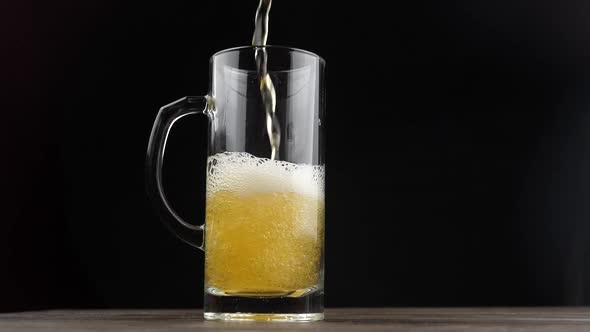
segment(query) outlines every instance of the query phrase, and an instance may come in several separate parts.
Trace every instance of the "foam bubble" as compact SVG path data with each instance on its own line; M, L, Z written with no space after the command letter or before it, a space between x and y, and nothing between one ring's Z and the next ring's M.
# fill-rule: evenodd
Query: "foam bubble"
M207 193L212 194L218 191L229 191L243 194L267 192L293 192L322 199L324 195L324 167L279 161L256 157L248 153L242 152L225 152L209 157L208 162Z

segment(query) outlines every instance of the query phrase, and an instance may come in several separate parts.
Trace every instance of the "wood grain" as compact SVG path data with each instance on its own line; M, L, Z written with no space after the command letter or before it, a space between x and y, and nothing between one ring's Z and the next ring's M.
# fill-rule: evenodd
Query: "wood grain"
M407 308L352 308L350 309L327 309L325 321L313 323L285 323L215 322L203 321L201 312L196 310L105 310L71 311L67 310L0 314L0 331L58 331L62 332L79 331L117 331L130 332L141 331L145 332L160 331L178 332L183 331L288 331L337 331L341 332L360 331L469 331L477 332L498 331L568 331L590 331L590 308Z

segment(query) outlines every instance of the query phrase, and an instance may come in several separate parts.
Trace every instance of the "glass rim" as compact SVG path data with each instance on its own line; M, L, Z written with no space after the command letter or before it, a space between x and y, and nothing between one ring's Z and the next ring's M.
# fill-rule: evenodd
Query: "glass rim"
M302 49L291 47L279 45L268 45L264 48L271 49L278 49L296 52L305 54L313 57L319 60L323 64L325 64L325 59L318 55L310 51ZM223 54L231 52L241 51L251 49L260 48L263 46L257 46L249 45L247 46L242 46L234 47L218 51L212 55L210 59L212 60L216 57Z

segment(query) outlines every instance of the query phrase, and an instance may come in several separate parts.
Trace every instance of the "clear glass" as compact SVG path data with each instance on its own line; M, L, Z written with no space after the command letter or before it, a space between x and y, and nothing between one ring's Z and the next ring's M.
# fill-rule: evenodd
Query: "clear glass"
M147 183L149 192L166 225L184 241L205 251L205 283L204 314L206 319L229 320L309 321L323 319L324 245L324 163L324 121L325 111L324 76L325 61L313 53L285 47L267 46L268 70L276 91L276 113L281 129L281 141L276 160L270 160L271 152L255 59L256 47L242 47L219 52L211 58L210 93L202 97L186 97L162 108L157 116L148 148L147 165ZM185 222L172 210L162 190L161 171L167 135L174 122L187 114L202 114L208 117L210 125L208 147L206 225L196 226Z

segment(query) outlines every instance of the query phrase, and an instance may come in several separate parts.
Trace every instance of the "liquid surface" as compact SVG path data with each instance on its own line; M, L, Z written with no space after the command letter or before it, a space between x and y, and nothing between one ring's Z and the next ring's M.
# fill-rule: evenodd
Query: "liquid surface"
M224 153L211 157L209 161L206 221L206 287L221 295L282 296L298 296L319 285L320 279L320 266L323 249L324 227L324 196L323 191L324 173L323 168L318 166L300 165L257 158L245 153Z

